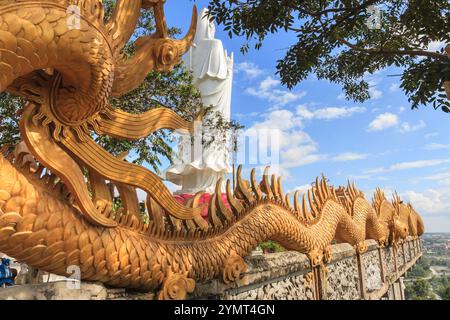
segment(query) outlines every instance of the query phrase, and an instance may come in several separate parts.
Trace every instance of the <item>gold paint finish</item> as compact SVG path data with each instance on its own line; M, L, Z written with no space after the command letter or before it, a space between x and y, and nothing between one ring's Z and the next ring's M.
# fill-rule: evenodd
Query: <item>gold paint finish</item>
M195 289L195 282L221 277L227 283L239 280L247 268L243 258L264 240L275 240L286 248L307 254L314 268L331 260L330 244L333 240L351 243L360 254L366 250L364 239L376 239L381 245L401 243L408 235L418 237L424 233L423 221L410 204L403 204L398 196L388 203L380 189L376 191L372 206L354 184L336 189L328 184L325 177L318 178L301 202L296 191L292 207L289 195L284 195L280 178L273 175L269 180L268 168L259 183L253 170L249 180L242 180L242 166L237 171L235 191L231 190L230 181L226 182L226 203L222 197L222 181L218 181L216 193L211 196L208 211L208 222L201 217L200 192L184 205L177 202L159 178L149 170L125 161L123 156L115 158L91 139L92 132L130 140L140 139L159 129L180 129L192 132L194 126L166 108L157 108L140 115L132 115L109 107L108 99L112 96L119 96L137 87L151 70L168 71L179 62L183 53L187 51L194 37L197 14L194 6L191 27L182 40L169 39L163 10L164 0L118 0L111 19L104 24L102 0L0 0L0 92L6 91L23 97L29 101L21 116L20 126L23 144L10 154L5 154L9 148L2 148L0 156L0 250L33 267L65 276L69 265L80 266L82 280L99 281L112 286L158 291L159 299L184 299ZM155 11L156 31L152 36L137 38L135 56L124 58L121 52L133 33L142 8ZM67 5L79 5L81 16L79 29L68 28ZM137 188L147 192L145 206L137 201ZM117 189L122 207L115 208L113 200ZM144 209L149 217L150 223L144 223L142 216Z

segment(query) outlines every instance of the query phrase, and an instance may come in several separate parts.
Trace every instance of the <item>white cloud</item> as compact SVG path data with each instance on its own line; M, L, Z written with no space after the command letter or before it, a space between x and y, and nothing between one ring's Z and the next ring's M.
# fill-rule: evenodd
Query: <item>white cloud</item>
M327 119L325 120L340 118L348 117L355 113L359 113L365 111L365 108L361 107L340 108L336 107L328 107L330 108L326 108L320 109L315 111L315 117L318 119Z
M234 70L233 70L235 74L244 73L248 78L252 79L257 77L263 74L265 72L257 66L257 65L252 62L242 62L240 63L235 63L234 66Z
M270 155L265 163L258 156L258 163L248 163L251 165L258 165L262 166L269 165L275 167L279 165L275 170L283 173L285 178L289 177L289 169L327 160L332 161L351 161L365 159L367 155L354 152L346 152L333 156L320 153L317 143L304 131L303 124L304 115L298 115L289 110L283 109L272 111L264 115L263 120L255 122L244 132L244 136L251 138L252 143L259 143L253 146L253 152L259 155ZM264 131L268 138L264 138ZM273 152L277 154L272 158ZM246 163L244 159L241 163Z
M378 85L381 81L381 77L377 77L371 74L366 73L365 75L367 83L368 83L369 87L368 92L369 90L370 98L371 100L375 100L380 99L383 95L383 93L380 89L379 91Z
M327 120L348 117L356 113L363 112L366 108L356 107L340 107L324 108L313 110L309 110L304 106L299 106L295 112L287 109L281 109L273 110L261 115L263 120L253 122L253 125L246 130L243 135L248 141L252 141L252 146L246 145L250 152L245 157L241 155L240 163L247 164L247 160L252 156L252 161L257 160L257 163L248 163L253 166L262 166L270 165L274 167L274 171L282 172L285 179L290 177L289 169L327 160L330 161L352 161L365 159L367 155L354 152L345 152L335 155L329 155L320 153L318 145L309 135L304 129L304 125L303 121L309 119L323 119ZM260 85L259 89L269 89L278 85L278 81L268 76ZM264 131L267 138L264 138ZM257 158L254 154L258 154ZM275 157L271 156L275 153ZM263 155L262 160L260 155Z
M440 180L444 178L450 178L450 172L446 171L445 172L441 172L428 176L424 177L424 179L429 180Z
M396 171L400 170L417 169L434 166L450 162L450 159L431 159L429 160L421 160L406 162L402 162L394 164L388 167L383 167L371 169L367 170L366 173L376 173Z
M348 178L350 180L355 180L353 181L362 180L371 180L373 176L371 175L373 174L362 174L360 175L349 175Z
M268 112L262 121L255 122L251 127L246 130L244 135L248 137L253 137L254 141L258 140L257 151L258 155L266 155L270 153L271 157L270 161L279 161L279 163L270 163L270 165L280 165L284 171L285 175L290 176L286 169L313 163L322 160L324 156L319 154L317 144L303 129L302 119L289 110L283 109ZM268 165L268 163L263 163L259 158L260 165ZM266 139L263 133L269 136ZM276 152L275 157L271 153Z
M404 162L395 164L390 167L390 171L399 170L404 170L408 169L421 168L439 165L445 163L450 162L450 159L433 159L431 160L421 160L408 162Z
M310 119L314 118L314 113L310 111L307 107L303 105L299 105L296 111L297 115L304 119Z
M301 91L295 92L287 90L276 88L275 87L279 85L280 81L268 76L259 84L258 88L252 87L246 89L245 92L250 95L257 97L257 98L264 99L274 104L275 107L282 107L290 103L300 99L306 95L306 91Z
M260 84L260 88L262 91L266 91L270 89L275 86L279 85L280 83L280 81L273 78L269 76L270 77L266 77Z
M369 156L366 154L357 153L351 152L345 152L347 153L342 153L338 155L333 157L332 160L337 161L350 161L366 159Z
M424 121L420 120L418 124L414 125L409 124L408 122L403 122L400 126L400 132L405 133L416 131L425 127L426 127L426 125Z
M400 88L398 83L392 83L389 88L389 92L391 92L391 93L399 91Z
M368 131L380 131L397 125L399 121L398 116L394 114L390 113L387 112L379 115L369 124Z
M430 232L439 233L445 232L447 233L449 232L450 220L450 216L445 213L441 214L443 215L428 215L424 217L425 231L425 232L430 233Z
M369 87L369 93L372 100L376 100L381 98L383 96L383 92L375 87L371 87L370 89Z
M329 120L342 118L349 117L356 113L360 113L366 110L364 107L330 107L322 108L314 110L310 110L304 105L299 105L296 111L299 116L305 119L310 119Z
M440 134L437 132L431 132L433 133L428 133L424 135L424 138L427 139L438 136Z
M309 189L311 189L311 185L309 184L305 184L303 185L297 186L295 187L291 190L288 192L292 195L294 195L296 191L299 191L299 196L303 196L301 195L306 194Z
M440 184L450 186L450 172L439 172L439 173L424 177L420 178L419 179L435 181Z
M450 144L432 143L428 143L424 148L424 149L429 150L437 150L450 149Z
M401 198L405 200L405 201L409 201L418 212L423 215L442 214L447 214L450 210L450 188L438 189L429 188L421 192L413 191L407 191L400 193Z
M425 121L421 120L416 124L411 124L408 122L400 122L399 116L391 112L387 112L378 115L369 125L367 130L370 132L375 131L381 131L393 127L397 127L401 133L407 133L419 130L426 127ZM399 112L403 112L405 107L400 107Z
M295 127L298 128L302 128L303 126L302 122L300 118L295 116L291 111L284 109L275 110L265 115L264 120L260 122L255 122L252 127L252 129L260 130L261 129L272 129L287 130L291 129Z
M241 119L250 118L254 118L262 114L260 113L262 112L251 112L249 113L234 113L234 116Z
M293 168L302 166L314 163L325 160L326 156L317 153L317 147L314 145L299 145L301 146L291 148L284 150L281 154L282 161L282 166L286 168Z
M399 108L399 113L401 113L405 111L407 109L403 106L402 106L400 107Z
M349 174L348 179L355 181L362 180L373 180L386 181L390 179L387 177L378 175L378 174L374 176L373 174L362 174L360 175L350 175ZM374 193L374 189L373 191L366 193L368 194L372 194Z

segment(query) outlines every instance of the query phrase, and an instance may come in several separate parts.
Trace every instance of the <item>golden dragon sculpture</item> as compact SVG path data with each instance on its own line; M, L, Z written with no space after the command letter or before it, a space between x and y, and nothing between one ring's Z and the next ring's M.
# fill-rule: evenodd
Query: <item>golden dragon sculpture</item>
M358 253L365 252L365 239L375 239L382 245L400 242L408 236L420 236L423 232L423 222L411 206L403 204L397 195L392 203L388 202L381 191L377 189L372 206L353 184L336 189L328 184L325 178L317 179L301 202L296 192L292 206L289 194L283 195L280 179L265 172L258 184L254 169L249 181L242 179L242 166L237 169L235 190L226 182L226 204L222 196L222 180L217 183L216 193L210 197L207 221L200 216L199 193L183 205L177 202L159 178L149 170L112 156L92 140L92 133L124 139L138 139L162 128L193 131L193 125L166 108L152 109L141 115L134 115L112 108L108 102L109 96L119 96L136 88L151 70L167 71L176 65L193 40L197 16L195 6L190 30L182 40L169 39L165 20L162 0L118 0L112 17L105 22L102 2L98 0L0 0L0 90L24 97L30 102L21 112L20 128L23 141L11 152L5 147L0 154L0 250L34 267L65 276L70 265L80 266L82 280L99 281L109 285L144 290L157 290L159 299L183 299L194 290L195 282L220 277L226 282L236 281L247 268L243 259L261 242L272 238L288 249L307 253L314 267L330 259L331 242L347 242L355 246ZM136 39L136 52L126 59L121 52L132 35L141 11L152 8L156 21L156 33ZM144 223L136 191L137 187L147 193L145 207L151 222ZM116 189L123 206L119 211L112 208Z

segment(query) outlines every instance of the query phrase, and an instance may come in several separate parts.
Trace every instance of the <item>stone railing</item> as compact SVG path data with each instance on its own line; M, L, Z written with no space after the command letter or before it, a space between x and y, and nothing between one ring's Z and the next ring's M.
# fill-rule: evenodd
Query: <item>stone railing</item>
M422 255L422 245L420 239L409 239L396 247L380 248L375 241L367 240L368 250L363 255L356 254L354 248L348 244L337 244L332 246L332 260L326 265L312 268L306 255L290 251L286 252L253 256L246 258L248 270L242 279L236 283L228 285L219 280L210 281L206 283L198 284L192 298L209 299L305 299L343 299L347 300L364 299L379 299L404 300L404 294L402 278Z
M291 251L279 253L251 256L246 258L248 270L244 277L236 283L226 285L220 279L198 284L190 299L257 299L261 300L270 299L346 299L404 299L402 278L422 255L421 239L410 239L397 247L379 248L375 241L367 241L368 251L359 256L350 244L338 244L332 246L333 260L326 265L311 269L309 260L306 255ZM154 293L143 293L131 292L124 289L106 288L102 283L94 283L82 282L78 289L70 288L65 281L31 285L22 285L0 290L0 300L9 299L30 300L85 299L89 300L118 299L136 299L151 300L155 298Z

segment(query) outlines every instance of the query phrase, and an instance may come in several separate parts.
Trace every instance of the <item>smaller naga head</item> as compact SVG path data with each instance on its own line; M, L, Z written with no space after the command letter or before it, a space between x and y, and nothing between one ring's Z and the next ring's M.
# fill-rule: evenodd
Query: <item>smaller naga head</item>
M393 229L393 233L395 236L395 237L397 240L406 238L408 234L408 225L404 223L398 218L395 217L394 216L392 225Z
M410 210L407 205L406 206L397 193L395 193L393 199L392 204L395 210L393 217L393 226L394 236L397 240L401 239L405 239L410 234L409 221Z
M424 225L423 221L421 217L410 203L408 203L408 207L410 211L410 214L408 222L409 222L410 228L413 232L412 236L421 236L424 232Z

